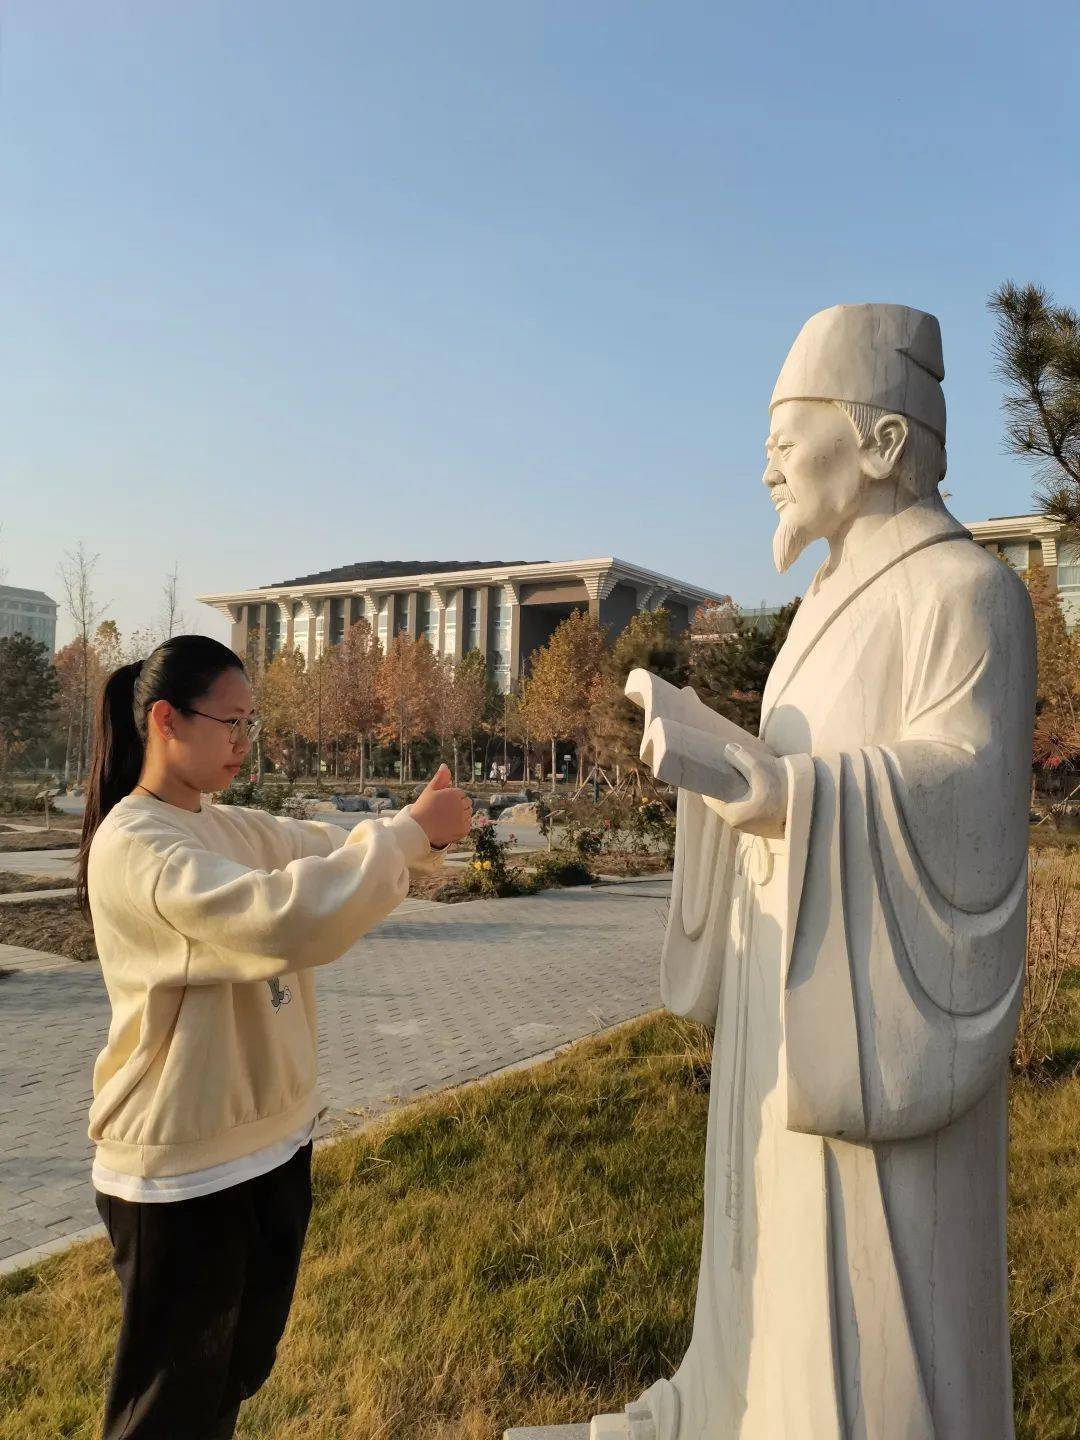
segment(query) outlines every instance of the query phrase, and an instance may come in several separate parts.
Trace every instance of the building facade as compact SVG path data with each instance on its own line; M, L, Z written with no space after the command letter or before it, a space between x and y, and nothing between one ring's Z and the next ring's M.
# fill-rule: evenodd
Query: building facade
M966 524L975 541L1003 557L1022 575L1037 566L1045 568L1054 587L1060 592L1063 611L1070 626L1080 623L1080 537L1067 531L1063 525L1039 513L995 518Z
M230 619L232 648L245 659L252 654L263 660L297 647L309 662L342 639L347 629L360 618L366 619L385 649L396 634L426 638L437 655L457 660L474 648L485 655L495 686L505 692L522 673L530 655L547 641L558 624L576 608L585 609L617 635L637 612L666 608L678 629L687 626L699 604L724 598L706 590L611 557L562 562L367 562L253 589L197 597Z
M55 652L57 613L57 603L43 592L0 584L0 638L22 634L46 645L51 656Z

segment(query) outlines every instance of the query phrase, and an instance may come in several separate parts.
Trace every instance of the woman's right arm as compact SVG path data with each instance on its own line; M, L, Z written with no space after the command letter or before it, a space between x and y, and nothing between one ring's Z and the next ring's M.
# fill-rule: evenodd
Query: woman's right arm
M430 848L419 824L384 826L365 821L351 832L345 844L326 856L306 856L274 870L255 869L193 844L176 844L165 856L136 837L126 872L131 900L152 910L189 942L181 984L259 981L334 961L398 905L408 892L410 863L420 863Z

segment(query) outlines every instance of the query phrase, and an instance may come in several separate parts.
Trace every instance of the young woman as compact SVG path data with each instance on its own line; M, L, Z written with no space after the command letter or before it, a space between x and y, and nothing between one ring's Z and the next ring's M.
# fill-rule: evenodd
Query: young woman
M234 652L208 637L188 635L164 641L145 661L117 669L103 688L79 861L79 895L91 914L113 1016L107 1042L96 1063L89 1133L97 1148L92 1178L122 1291L122 1324L106 1405L104 1440L216 1440L233 1435L239 1407L268 1377L288 1314L310 1209L311 1136L318 1116L314 967L332 962L405 898L410 870L432 865L433 853L468 831L470 804L442 768L416 802L389 820L364 821L351 830L205 802L237 774L259 727L245 670Z

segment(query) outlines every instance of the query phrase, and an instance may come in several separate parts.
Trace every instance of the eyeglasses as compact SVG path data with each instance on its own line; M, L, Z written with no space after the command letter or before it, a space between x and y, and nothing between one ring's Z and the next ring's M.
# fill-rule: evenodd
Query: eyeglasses
M230 743L234 745L239 743L242 735L248 744L252 744L261 731L263 723L261 719L253 716L236 718L231 720L213 716L192 707L178 707L183 713L196 715L213 720L218 723L228 726Z

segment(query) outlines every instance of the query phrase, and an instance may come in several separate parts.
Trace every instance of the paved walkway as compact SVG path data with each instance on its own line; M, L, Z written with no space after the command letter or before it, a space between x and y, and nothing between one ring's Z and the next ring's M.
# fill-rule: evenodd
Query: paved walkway
M0 852L0 869L21 874L40 876L53 876L65 881L73 882L76 874L75 849L68 848L52 850Z
M319 1056L322 1085L330 1107L323 1133L428 1091L482 1076L658 1006L658 959L670 888L668 878L649 878L592 889L550 891L532 898L445 905L411 899L343 959L317 973L320 1008ZM92 1066L108 1025L108 1002L97 966L0 945L0 967L14 972L0 979L0 1273L98 1228L89 1179L92 1148L85 1134Z

